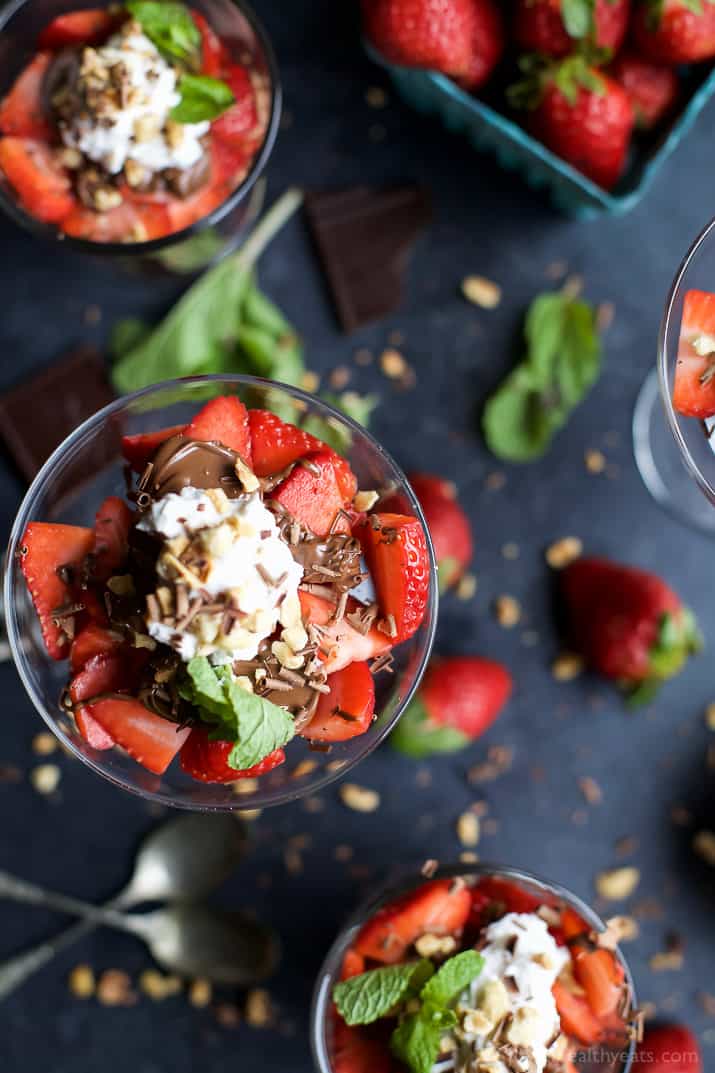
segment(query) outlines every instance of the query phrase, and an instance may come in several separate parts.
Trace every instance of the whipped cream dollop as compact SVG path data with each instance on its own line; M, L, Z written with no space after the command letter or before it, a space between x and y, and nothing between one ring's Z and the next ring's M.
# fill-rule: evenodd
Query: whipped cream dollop
M160 536L163 542L156 565L160 581L157 596L161 604L162 590L161 579L184 585L188 606L183 615L177 607L166 617L146 620L149 635L159 642L171 645L186 662L197 655L209 657L215 664L255 658L262 640L271 636L280 624L284 628L280 637L294 649L308 642L301 621L298 587L304 572L280 534L273 515L264 505L258 493L243 494L230 499L219 489L201 490L190 485L161 497L150 506L136 528ZM182 626L182 622L196 605L201 610ZM215 597L213 612L206 598Z
M544 920L536 914L509 913L486 928L484 946L479 950L485 960L483 970L461 997L457 1005L459 1023L450 1035L453 1048L449 1058L436 1062L432 1073L474 1070L484 1073L509 1073L516 1068L523 1068L524 1073L543 1073L549 1056L557 1056L560 1020L552 992L553 984L571 958L568 950L557 945Z
M61 137L66 146L80 150L86 157L100 164L111 174L119 174L128 159L153 173L169 168L186 169L195 164L204 154L200 139L209 129L210 123L176 124L168 116L180 99L175 71L135 23L129 22L102 47L83 49L79 79L88 106L61 127Z

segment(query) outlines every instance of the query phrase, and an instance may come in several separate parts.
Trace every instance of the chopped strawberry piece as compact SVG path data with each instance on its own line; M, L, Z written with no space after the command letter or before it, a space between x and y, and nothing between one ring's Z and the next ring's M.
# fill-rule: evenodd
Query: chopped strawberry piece
M53 611L75 601L73 590L57 575L60 568L67 566L76 571L87 554L92 551L94 544L94 530L69 525L35 522L28 524L20 545L20 567L25 578L40 624L43 638L50 657L57 660L65 658L70 650L69 639L53 619Z
M195 9L191 9L191 16L201 35L202 41L201 49L202 55L202 74L217 78L222 78L230 58L227 50L204 16Z
M36 139L40 141L50 141L54 133L47 117L43 99L43 80L53 57L40 51L21 72L6 95L0 103L0 130L3 134Z
M350 532L349 520L340 513L345 504L338 482L330 453L322 451L307 456L298 463L290 474L271 495L272 499L280 503L290 515L316 535L323 537L333 532Z
M588 1046L595 1044L603 1037L603 1026L591 1009L586 999L567 989L565 985L557 980L554 984L552 990L561 1022L562 1031Z
M95 45L103 42L122 20L105 9L88 9L69 12L55 18L43 29L38 39L39 47L53 50L80 45Z
M343 741L364 734L372 723L375 705L375 694L373 678L367 662L352 662L345 668L329 676L327 683L331 693L321 695L316 711L310 722L301 732L303 737L313 740L327 742Z
M100 725L92 716L86 707L81 707L76 710L74 717L77 728L79 732L89 746L99 751L105 751L114 747L115 741Z
M210 740L207 731L202 728L194 728L182 749L180 758L182 769L194 778L202 782L219 783L227 783L247 778L258 777L281 765L285 760L284 749L276 749L257 764L248 769L238 770L229 765L228 758L234 746L232 742Z
M161 445L168 439L184 431L185 426L178 425L168 428L162 429L152 433L137 434L122 437L121 446L122 455L134 471L141 473Z
M586 992L586 998L592 1012L600 1019L606 1019L617 1012L623 996L623 969L611 951L604 949L589 950L575 948L571 950L574 958L574 971L577 980Z
M211 156L212 178L213 183L224 191L222 199L243 180L251 162L253 153L246 145L233 143L214 138L211 143Z
M332 1067L334 1073L392 1073L394 1067L387 1042L367 1034L365 1029L348 1027L342 1020L336 1020L333 1034Z
M691 289L685 296L675 374L673 401L674 408L683 415L705 419L715 414L715 294Z
M237 452L250 466L251 462L251 442L248 419L248 412L242 402L236 396L221 396L210 401L203 407L186 428L185 433L188 437L209 442L217 442Z
M180 231L205 218L223 203L237 184L233 172L224 174L225 169L222 162L219 168L217 157L212 144L211 152L213 176L210 182L200 188L192 195L184 199L173 197L165 204L169 220L169 232Z
M80 672L93 657L114 654L121 650L125 642L121 634L110 630L94 622L90 623L82 628L73 641L71 647L69 655L71 668L74 673Z
M274 414L268 411L251 409L248 416L251 435L253 465L254 471L258 477L272 476L281 472L302 457L312 452L321 450L321 442L315 437L291 424L284 422Z
M314 623L325 628L321 636L322 645L329 653L325 659L326 670L332 675L346 667L354 661L366 661L389 652L392 646L391 640L382 632L373 626L365 635L353 628L344 616L340 622L330 623L336 609L333 604L312 594L300 590L299 595L303 617L306 623Z
M42 221L60 223L69 216L76 204L65 169L58 163L50 147L39 141L15 137L0 138L0 167L26 211Z
M560 929L564 937L567 941L588 933L591 929L579 914L569 907L562 909L560 925Z
M426 610L429 592L430 570L426 539L422 526L416 518L395 514L374 514L356 527L355 534L360 540L365 558L375 586L382 614L394 627L393 643L398 643L411 637L420 627Z
M90 658L71 681L69 690L71 702L76 705L106 693L122 692L129 689L126 661L115 652L95 655ZM75 709L74 716L78 729L89 745L96 749L102 750L110 748L115 744L114 740L89 713L86 707L80 706Z
M505 913L535 913L543 902L538 896L507 880L496 877L489 877L479 881L478 885L474 889L474 894L480 897L487 897L490 903L498 903Z
M247 70L241 66L230 63L224 77L235 98L235 103L212 123L211 132L213 136L230 144L245 145L246 137L254 131L258 123L256 100L250 76Z
M438 880L426 884L417 891L382 909L362 928L355 944L355 950L366 958L389 964L400 962L413 943L424 934L447 935L459 935L469 917L471 908L471 893L468 887L454 884L452 880Z
M112 697L99 700L86 706L89 716L96 721L105 732L135 760L148 770L156 774L164 773L191 733L188 727L181 728L176 724L152 712L136 699Z
M345 954L341 971L340 979L345 980L361 974L365 971L365 958L355 950L351 948Z
M163 237L173 230L168 204L140 202L125 198L122 204L107 212L97 213L75 201L73 211L61 221L61 229L70 236L96 242L143 242Z
M134 517L133 513L125 501L116 496L110 496L101 505L95 519L95 529L96 539L94 551L96 556L96 577L103 582L119 569L125 561L128 553L128 537Z

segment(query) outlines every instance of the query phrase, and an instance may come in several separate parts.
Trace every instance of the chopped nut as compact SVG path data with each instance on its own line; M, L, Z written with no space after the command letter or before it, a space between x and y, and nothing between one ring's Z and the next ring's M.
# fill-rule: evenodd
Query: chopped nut
M182 989L182 981L177 975L165 975L153 969L147 969L140 974L139 981L139 986L143 993L153 1000L161 1001L168 997L178 994Z
M583 543L578 537L564 537L550 545L547 549L545 555L548 565L554 569L562 569L569 565L581 556L583 549Z
M221 1003L215 1007L214 1013L217 1021L223 1028L233 1029L239 1026L241 1022L241 1014L239 1009L235 1004L229 1003Z
M212 986L209 980L202 977L200 977L193 980L189 988L188 998L191 1005L198 1008L204 1008L210 1004L212 996Z
M147 179L147 172L143 166L137 162L131 159L127 159L124 164L124 174L127 182L130 187L135 188L140 187Z
M425 861L421 869L421 875L427 878L432 878L436 873L439 867L439 863L435 858L430 858Z
M82 999L87 999L93 996L95 992L95 977L92 968L86 964L78 964L70 973L68 979L68 984L70 992L77 998Z
M708 864L715 867L715 832L708 830L701 830L693 837L693 850L699 856Z
M292 778L301 778L313 772L318 765L316 760L306 758L298 763L292 773Z
M462 291L465 298L470 302L484 309L495 309L500 303L502 295L500 286L485 277L474 275L465 278L462 282Z
M304 390L310 393L315 393L319 389L320 383L320 376L316 373L307 369L302 375L300 379L300 387Z
M457 941L451 936L438 936L431 934L425 934L418 939L415 943L415 948L420 957L428 958L447 957L453 953L457 947Z
M65 147L58 152L58 159L62 166L70 170L78 170L82 165L84 159L81 152L75 148Z
M596 327L599 332L605 332L612 324L615 314L615 305L611 302L607 301L599 304L596 310Z
M596 805L600 804L603 799L603 792L596 780L589 776L585 776L578 779L579 787L585 799L589 804Z
M710 730L715 731L715 703L710 703L707 707L705 713L705 719L706 725Z
M592 449L586 451L584 458L585 464L588 471L593 474L600 474L606 469L606 459L602 452L598 450Z
M584 665L583 660L578 654L569 652L563 652L553 661L551 669L553 678L557 681L571 681L578 677L583 671Z
M474 574L469 572L464 574L458 583L455 591L458 599L462 601L467 601L473 598L477 590L478 583L477 578Z
M464 1032L476 1035L485 1035L493 1028L493 1023L486 1014L481 1010L467 1010L462 1017L462 1028Z
M170 120L166 122L165 134L166 140L170 147L177 148L183 143L185 134L184 126L180 123Z
M365 93L365 99L369 107L376 109L381 109L387 106L388 102L388 96L385 90L381 87L374 86L368 88Z
M232 789L235 794L240 795L250 795L256 792L259 787L259 779L254 777L248 777L250 778L241 779L232 784Z
M46 756L55 752L59 746L57 739L50 733L46 732L42 732L35 735L32 740L32 751L36 754L42 756Z
M346 366L342 365L334 368L329 375L329 381L330 385L334 390L339 391L346 387L351 377L351 370Z
M506 475L500 471L494 471L487 476L485 483L486 489L490 491L499 491L506 485Z
M514 598L508 595L502 595L497 598L494 605L496 617L499 624L505 628L512 628L517 625L521 618L521 608L519 602Z
M122 204L122 196L120 192L113 187L105 185L99 185L92 191L92 197L93 207L100 212L107 212L117 207Z
M497 1023L510 1011L511 1003L505 985L501 980L495 979L487 982L482 989L479 999L479 1007L485 1014L493 1026Z
M512 1020L505 1032L505 1037L510 1043L527 1047L531 1046L538 1035L541 1024L541 1013L531 1006L521 1006L514 1011Z
M350 861L354 855L354 851L352 846L342 844L335 847L333 855L336 861L343 863Z
M408 370L408 365L402 354L394 348L387 348L383 352L380 358L381 368L385 376L391 379L399 379L405 376Z
M253 1027L265 1027L270 1024L273 1018L273 1012L268 992L262 989L255 989L250 991L246 998L245 1019L247 1023Z
M649 966L653 972L672 971L679 971L683 968L684 962L684 953L682 949L672 949L657 953L649 959Z
M479 855L473 851L466 850L459 853L459 859L461 863L468 864L476 864L479 860Z
M56 764L41 764L34 768L30 774L30 779L33 786L36 791L45 795L49 795L55 792L59 784L61 777L61 770Z
M596 890L599 895L609 901L619 901L629 898L635 891L640 881L640 870L632 866L624 866L602 872L596 877Z
M355 363L361 366L368 366L373 362L374 358L373 353L366 348L359 348L354 355Z
M466 811L459 818L457 822L457 835L462 845L468 848L473 848L478 844L480 836L480 821L478 816L474 812Z
M610 918L606 921L606 929L597 935L597 941L598 945L607 949L614 949L619 943L636 940L640 932L639 924L634 917L621 915Z
M241 483L246 493L253 493L258 491L260 487L260 482L254 473L242 459L238 457L234 467L236 475Z
M131 986L131 980L128 974L120 970L107 970L101 974L97 984L96 993L99 1003L106 1006L130 1006L136 1004L137 996Z
M378 792L352 783L346 783L341 786L339 791L341 799L346 806L351 809L360 812L369 813L378 809L380 804L380 796Z
M379 498L378 492L374 490L368 490L366 491L359 491L355 496L353 501L356 512L368 512L377 502Z

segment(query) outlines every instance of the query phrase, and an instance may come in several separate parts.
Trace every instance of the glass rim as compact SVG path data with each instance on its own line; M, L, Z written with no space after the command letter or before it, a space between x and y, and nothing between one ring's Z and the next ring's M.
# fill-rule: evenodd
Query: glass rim
M659 330L657 369L661 397L669 426L687 469L707 498L715 505L715 489L703 473L694 458L681 429L678 415L673 405L668 374L668 341L675 312L675 304L680 295L684 280L692 264L715 231L715 217L702 230L691 244L681 262L669 289Z
M390 454L366 428L325 401L299 388L268 379L240 374L212 374L162 381L116 399L88 418L55 449L34 478L18 507L7 544L4 566L3 593L6 632L14 664L27 694L36 710L50 729L77 758L99 775L115 785L140 797L174 807L194 811L219 812L240 812L249 807L239 794L229 803L200 804L180 799L168 792L157 792L133 784L106 770L78 747L49 712L26 670L26 660L13 599L15 552L37 502L43 493L56 463L68 449L77 447L83 439L128 405L160 391L222 383L250 388L277 389L306 404L322 411L325 416L337 421L367 441L370 446L397 474L411 510L422 526L426 541L430 570L427 608L421 628L427 627L423 653L413 673L411 685L397 705L392 717L379 729L366 752L338 769L326 772L308 787L289 783L261 807L285 804L300 799L309 791L311 795L323 790L369 756L393 730L416 692L431 656L436 631L439 602L436 559L430 533L418 500L402 469Z
M595 910L567 887L524 869L489 861L481 861L473 864L457 863L440 866L430 878L409 869L398 879L390 879L372 888L342 926L321 964L312 995L309 1029L311 1051L318 1073L335 1073L327 1051L325 1035L326 1013L330 1000L328 989L333 987L336 977L336 970L354 938L354 932L371 918L383 905L436 879L450 879L460 877L503 877L527 882L564 901L598 931L605 931L605 923ZM616 945L615 951L624 970L633 1009L637 1009L637 998L632 972L620 945ZM629 1073L635 1053L636 1041L632 1039L628 1043L626 1060L618 1073Z
M263 141L243 181L212 211L186 227L165 236L141 242L102 242L66 235L53 224L40 220L24 210L17 199L0 186L0 208L18 225L35 236L83 253L90 253L110 259L114 257L150 254L160 251L193 237L222 220L248 196L262 173L275 145L282 111L282 86L277 58L267 32L251 6L243 0L231 1L250 24L262 48L270 80L271 111ZM10 0L0 10L0 33L6 28L14 15L32 0Z

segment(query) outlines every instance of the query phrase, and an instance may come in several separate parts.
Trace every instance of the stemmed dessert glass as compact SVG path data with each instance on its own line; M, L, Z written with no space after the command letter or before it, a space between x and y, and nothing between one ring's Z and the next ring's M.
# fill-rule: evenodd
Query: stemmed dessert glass
M331 1058L332 992L339 980L346 951L354 944L360 930L382 907L423 886L426 881L421 873L410 873L398 883L390 883L373 891L349 918L330 948L318 975L313 994L310 1029L312 1051L317 1073L335 1073ZM484 862L472 865L460 864L441 867L433 877L437 879L452 879L463 876L466 880L490 877L506 880L535 895L546 905L569 906L596 931L602 931L606 926L592 909L566 888L519 869ZM590 1073L628 1073L632 1066L636 1041L628 1040L624 1044L585 1049L587 1060L582 1067ZM636 1007L635 991L631 972L621 950L617 949L616 954L623 967L632 1010Z
M438 598L434 555L420 507L403 473L389 455L365 429L320 400L297 389L246 376L201 376L166 382L119 399L88 419L55 451L34 480L21 505L9 540L4 586L7 634L17 670L36 709L67 749L98 774L118 786L165 805L198 810L257 809L294 800L315 793L343 775L371 753L393 729L417 687L431 652L436 624ZM399 500L403 512L418 517L426 532L430 563L429 593L426 614L418 632L394 649L394 672L375 675L377 717L365 735L315 751L300 737L287 745L287 763L260 778L257 790L237 795L231 785L201 783L184 774L176 761L162 777L150 774L117 747L99 752L88 746L59 703L68 675L68 663L50 660L43 643L38 623L18 561L17 551L28 521L91 525L98 506L107 495L125 493L124 462L120 450L121 436L187 423L209 397L234 394L250 407L272 410L284 416L315 417L328 423L345 444L345 453L362 487Z
M657 366L645 380L637 401L633 421L633 436L636 462L646 486L658 503L685 523L709 533L715 531L715 437L709 438L705 425L697 419L680 415L673 407L672 398L678 350L679 334L685 296L690 289L715 290L715 219L706 226L691 246L676 274L667 298L658 341Z

